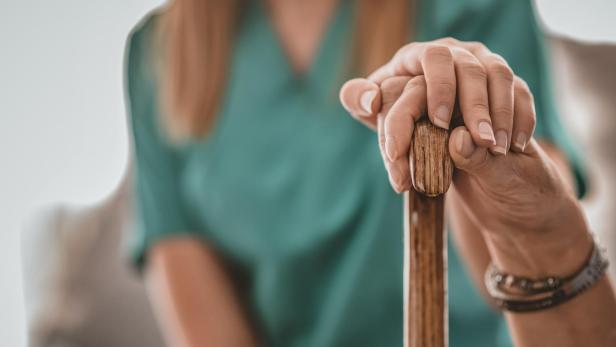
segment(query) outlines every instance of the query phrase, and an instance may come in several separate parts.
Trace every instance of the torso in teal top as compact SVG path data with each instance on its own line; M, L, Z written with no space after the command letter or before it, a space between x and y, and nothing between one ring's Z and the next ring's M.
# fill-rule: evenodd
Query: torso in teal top
M135 29L128 42L127 83L136 163L137 223L133 247L136 261L142 266L148 248L160 239L189 233L218 248L234 266L235 281L243 288L254 319L269 346L402 346L402 199L390 189L374 133L350 118L337 101L350 41L350 4L341 5L309 73L301 78L294 76L261 5L253 1L247 12L236 43L228 86L215 128L205 139L177 147L166 141L159 123L155 77L151 69L151 44L156 15L149 16ZM482 42L506 58L516 73L526 80L535 94L539 120L537 134L570 150L554 111L548 83L542 45L529 1L442 0L422 2L417 17L419 41L448 36ZM504 321L484 303L463 269L454 249L450 247L449 267L450 309L450 346L510 346Z

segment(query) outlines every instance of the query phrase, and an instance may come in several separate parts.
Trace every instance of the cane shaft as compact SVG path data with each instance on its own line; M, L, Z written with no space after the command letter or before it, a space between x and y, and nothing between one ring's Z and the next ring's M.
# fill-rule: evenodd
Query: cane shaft
M435 127L425 119L416 123L410 154L411 172L414 189L406 193L404 217L405 233L405 347L443 347L448 345L447 326L446 249L444 230L444 195L450 184L453 172L453 164L449 156L448 147L448 131Z
M435 197L428 197L413 191L407 192L405 212L407 216L405 226L405 238L407 257L407 284L406 321L407 347L442 347L446 345L447 335L446 321L447 313L446 286L446 249L443 220L444 208L444 199L442 195Z

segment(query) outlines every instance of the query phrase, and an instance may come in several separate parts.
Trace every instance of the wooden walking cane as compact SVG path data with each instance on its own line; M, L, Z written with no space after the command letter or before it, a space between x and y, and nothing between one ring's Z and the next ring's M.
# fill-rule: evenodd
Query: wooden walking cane
M447 319L446 254L447 247L444 235L444 195L452 180L453 166L448 150L448 131L435 126L425 118L416 123L411 146L410 157L412 179L414 188L405 194L404 228L405 238L405 271L404 343L405 347L445 347L448 343Z

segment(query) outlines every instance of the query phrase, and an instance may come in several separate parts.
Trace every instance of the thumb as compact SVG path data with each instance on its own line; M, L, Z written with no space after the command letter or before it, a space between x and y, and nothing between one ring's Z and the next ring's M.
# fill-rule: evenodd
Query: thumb
M449 146L450 155L456 167L472 175L484 175L493 169L492 167L495 159L488 151L485 147L476 146L468 130L465 126L461 126L454 129L450 135Z
M381 108L381 91L379 86L373 82L369 80L361 78L357 78L346 82L341 89L339 95L342 106L356 119L372 129L376 129L376 116Z

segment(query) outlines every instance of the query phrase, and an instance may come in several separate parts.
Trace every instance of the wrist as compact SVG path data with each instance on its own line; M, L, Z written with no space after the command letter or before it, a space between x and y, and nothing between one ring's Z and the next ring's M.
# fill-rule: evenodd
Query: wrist
M499 270L516 275L530 277L566 276L576 272L588 257L593 247L593 239L589 232L581 209L576 202L559 214L559 222L541 231L509 230L497 233L491 232L483 233L491 256L492 262Z

